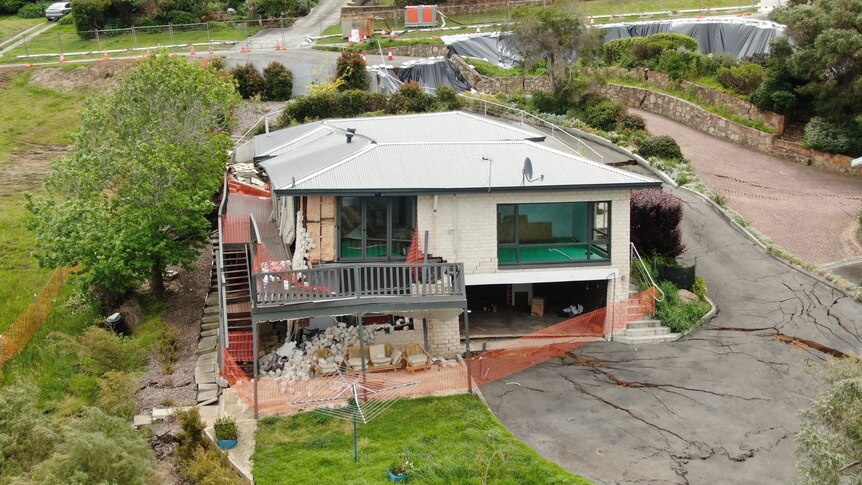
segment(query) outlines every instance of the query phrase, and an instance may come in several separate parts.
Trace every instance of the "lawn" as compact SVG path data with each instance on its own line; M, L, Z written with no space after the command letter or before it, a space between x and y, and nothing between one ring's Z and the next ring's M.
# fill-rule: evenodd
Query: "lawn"
M368 424L359 426L359 462L353 463L353 439L351 423L314 412L281 418L265 418L259 422L253 459L256 484L316 483L380 484L386 482L386 469L404 452L415 466L410 482L426 484L583 484L587 482L545 459L509 433L477 397L466 395L438 398L426 398L398 401L388 410Z
M44 23L45 19L26 19L15 16L0 16L0 43L16 34L25 30L37 24Z
M16 60L13 56L28 54L47 54L81 52L148 47L163 45L197 43L212 41L238 41L256 33L260 28L240 26L232 27L223 24L212 24L208 31L205 25L195 25L193 30L176 30L172 32L146 32L140 29L134 35L130 32L108 37L102 36L98 39L83 39L79 37L73 25L60 25L42 34L31 41L5 54L2 62L27 62L23 60Z
M63 144L67 142L67 133L78 125L84 97L83 93L63 94L29 83L30 73L13 74L8 84L0 90L0 170L6 171L11 160L17 151L26 160L26 146L33 144ZM33 297L45 283L52 270L41 269L30 253L33 246L33 234L25 228L26 211L23 206L24 197L20 191L37 189L39 180L33 180L29 188L0 183L0 278L0 332L4 331L30 303ZM14 170L27 172L27 166L23 164Z

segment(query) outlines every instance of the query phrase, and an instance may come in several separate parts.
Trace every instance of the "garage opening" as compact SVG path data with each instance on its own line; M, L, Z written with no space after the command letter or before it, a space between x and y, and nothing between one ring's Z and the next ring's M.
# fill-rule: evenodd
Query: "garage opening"
M607 302L607 280L596 280L548 283L520 284L475 285L467 287L467 299L470 312L470 325L471 337L477 338L488 337L510 337L526 335L551 325L559 323L572 317L604 307ZM463 337L463 315L461 321Z

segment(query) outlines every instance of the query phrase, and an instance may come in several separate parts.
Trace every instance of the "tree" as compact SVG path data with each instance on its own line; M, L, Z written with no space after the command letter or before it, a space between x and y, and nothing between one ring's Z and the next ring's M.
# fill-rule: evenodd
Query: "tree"
M336 68L336 78L343 81L339 88L342 91L358 89L359 90L368 90L370 83L369 77L364 60L358 52L344 50L341 54L337 61Z
M600 45L601 29L588 29L583 21L575 4L568 2L562 2L548 7L523 7L515 9L513 13L513 24L509 36L512 40L511 45L523 59L527 68L531 69L539 63L546 63L553 91L559 94L566 86L568 66L577 56L591 56Z
M678 256L684 251L685 247L682 241L680 224L683 214L683 206L681 200L662 190L647 189L632 191L630 214L630 235L631 241L643 255L653 253L674 258Z
M802 413L802 428L796 437L797 441L799 460L798 464L802 475L802 483L811 484L837 485L841 483L862 483L862 362L852 356L832 361L824 373L828 389L814 401L812 408Z
M293 82L293 78L292 73L281 64L277 62L272 62L263 70L266 87L266 98L270 101L285 101L289 100L292 94Z
M45 183L48 197L28 196L27 205L32 214L31 225L36 234L36 254L41 264L48 266L78 265L80 273L96 288L116 294L125 293L149 279L155 293L163 292L163 271L166 265L187 265L195 260L199 249L205 246L210 228L207 216L213 209L212 196L219 188L230 142L226 129L233 110L239 100L232 82L182 58L156 54L120 80L114 91L88 99L80 128L74 135L70 154L56 161Z

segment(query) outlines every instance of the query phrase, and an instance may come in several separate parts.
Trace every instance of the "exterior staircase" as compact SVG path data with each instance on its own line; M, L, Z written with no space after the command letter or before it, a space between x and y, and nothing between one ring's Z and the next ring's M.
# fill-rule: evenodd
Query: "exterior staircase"
M674 341L681 337L681 333L672 333L669 327L663 326L660 321L656 319L651 315L648 315L635 322L628 324L626 328L619 333L612 336L612 340L618 342L631 345L661 343ZM636 296L639 292L633 285L630 289L630 296ZM629 311L639 311L639 308L633 308Z

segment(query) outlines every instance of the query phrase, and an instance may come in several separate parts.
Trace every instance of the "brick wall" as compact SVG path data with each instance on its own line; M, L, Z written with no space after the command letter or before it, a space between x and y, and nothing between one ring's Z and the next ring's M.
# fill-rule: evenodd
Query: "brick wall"
M627 297L629 274L629 212L630 190L625 190L515 193L442 194L438 196L437 210L434 212L434 196L419 196L417 202L417 220L420 231L429 230L429 252L448 261L464 263L466 275L502 273L571 271L578 266L531 269L499 269L497 257L497 239L496 208L498 204L514 203L569 202L611 201L611 261L608 265L580 267L589 270L616 270L618 274L617 282L609 284L608 301L618 301Z
M459 320L456 316L455 318L442 320L434 319L428 319L430 353L435 357L439 356L447 358L453 358L455 354L460 353L460 343ZM417 343L424 346L423 323L422 319L414 318L414 330L394 330L387 334L382 332L378 335L373 343L390 343L397 349L403 348L406 344ZM378 328L370 325L365 328Z

